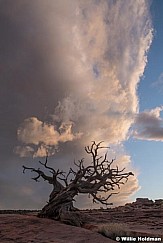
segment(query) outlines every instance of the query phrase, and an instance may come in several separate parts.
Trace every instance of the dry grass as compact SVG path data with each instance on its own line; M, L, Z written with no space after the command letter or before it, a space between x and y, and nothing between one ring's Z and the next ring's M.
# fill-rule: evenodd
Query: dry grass
M124 236L128 236L127 227L128 226L122 223L111 223L109 224L102 224L98 226L98 232L103 235L111 239L116 240L114 239L118 236L119 237Z

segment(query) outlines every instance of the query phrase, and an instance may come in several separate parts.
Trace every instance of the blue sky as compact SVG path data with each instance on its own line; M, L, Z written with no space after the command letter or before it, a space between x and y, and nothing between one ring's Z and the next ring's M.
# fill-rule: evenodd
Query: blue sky
M161 85L159 86L154 86L153 83L157 82L159 78L159 77L163 71L163 65L162 67L163 59L163 44L162 46L163 40L163 18L162 14L163 8L163 2L160 0L153 0L151 8L152 19L153 23L154 33L153 31L154 36L148 55L148 61L147 65L145 69L144 76L141 80L138 91L140 108L140 112L146 109L149 109L162 105L162 94L161 89L162 89Z
M138 89L139 105L139 109L141 113L145 110L150 110L156 107L163 105L163 79L159 84L159 78L163 72L163 14L163 1L159 0L153 0L151 8L154 32L154 36L153 41L148 54L148 61L147 65L145 69L144 75L140 82ZM126 148L131 155L134 165L138 168L139 172L139 181L141 188L132 198L134 199L137 197L148 197L152 199L163 198L163 190L162 192L163 184L163 142L155 141L144 141L131 138L125 144ZM163 118L163 115L161 114L159 115Z

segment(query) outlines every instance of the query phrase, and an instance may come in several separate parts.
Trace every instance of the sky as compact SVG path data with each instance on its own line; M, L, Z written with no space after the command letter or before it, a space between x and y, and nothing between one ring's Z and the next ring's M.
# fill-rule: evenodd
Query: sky
M162 177L163 105L162 99L163 89L163 70L161 65L163 57L163 49L162 45L163 33L162 25L163 21L162 13L163 9L163 4L161 0L124 0L120 1L114 0L60 0L37 0L33 1L21 0L0 0L0 72L0 118L0 209L25 209L41 208L47 201L51 188L43 182L37 183L31 179L31 173L22 174L22 165L38 167L38 160L44 161L47 151L49 155L49 164L56 169L68 170L75 160L85 157L85 165L89 164L91 160L84 151L84 146L91 144L91 141L104 141L105 145L110 146L109 153L109 159L116 158L115 163L120 168L126 167L126 171L133 171L134 175L121 189L119 194L110 199L116 206L134 200L138 197L147 197L154 199L163 197L162 191L163 181ZM81 208L93 207L91 201L84 197L80 197L76 204Z
M145 120L146 124L148 123L147 129L143 129L144 131L144 136L140 139L134 139L130 138L126 143L126 147L129 153L132 154L133 163L136 165L139 170L139 184L141 185L141 189L134 195L133 199L136 197L148 197L152 199L163 198L163 193L161 189L163 185L162 170L163 166L162 161L163 156L162 149L162 117L163 119L162 106L163 102L162 100L163 94L162 90L163 80L163 72L161 63L163 63L163 48L162 44L163 40L163 18L161 13L163 10L163 5L162 1L154 0L152 2L151 9L153 28L153 40L150 48L148 54L148 62L143 76L140 81L138 88L139 106L139 112L143 113L144 112L150 112L155 109L159 113L151 117L155 120L149 119Z

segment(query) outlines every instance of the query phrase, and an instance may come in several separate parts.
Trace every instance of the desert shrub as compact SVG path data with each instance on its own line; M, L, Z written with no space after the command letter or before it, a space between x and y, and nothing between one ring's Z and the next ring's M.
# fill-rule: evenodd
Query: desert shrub
M127 227L125 224L121 223L111 223L109 224L105 224L99 225L98 229L98 233L99 233L105 236L106 237L107 237L114 240L117 238L115 237L128 236Z

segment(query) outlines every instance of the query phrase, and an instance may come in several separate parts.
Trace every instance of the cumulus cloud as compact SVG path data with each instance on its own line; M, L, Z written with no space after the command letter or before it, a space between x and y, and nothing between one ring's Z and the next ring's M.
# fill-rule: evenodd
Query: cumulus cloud
M133 121L135 114L138 110L138 100L136 91L138 82L143 74L147 59L147 52L150 46L152 39L152 31L149 12L149 7L147 1L131 1L126 4L120 1L113 2L111 1L90 1L84 2L80 1L76 1L74 13L72 13L72 9L65 4L64 8L59 4L60 11L64 11L64 20L61 15L57 15L58 22L62 23L63 37L59 47L61 52L57 54L61 57L65 57L62 59L61 68L66 76L69 89L68 93L64 98L60 100L53 116L54 120L71 121L75 122L77 129L84 134L85 142L92 140L106 140L110 143L118 143L123 141L127 138L129 129ZM71 43L67 38L71 36ZM50 14L49 18L51 21L52 17ZM63 55L62 50L65 50Z
M65 142L70 141L74 144L78 144L80 148L88 144L93 140L99 141L104 140L107 144L111 144L116 147L128 138L129 129L133 123L138 110L137 86L144 71L147 61L147 55L152 39L152 29L149 8L149 1L142 0L120 1L97 1L93 0L83 1L52 1L42 1L38 8L35 9L36 15L45 16L41 22L46 30L48 38L48 44L46 53L48 57L48 71L52 74L56 70L58 79L62 80L61 84L63 91L58 101L58 105L54 105L54 113L49 115L50 122L44 122L35 117L27 118L18 130L18 137L19 141L34 149L34 156L45 156L45 151L50 150L50 155L54 154L56 148L60 144L64 145ZM127 184L123 187L125 198L139 188L136 174L130 185L130 191ZM128 161L130 157L121 157L121 162L126 168L130 168ZM57 71L54 61L57 55ZM57 88L55 81L50 84Z
M58 31L58 43L55 39L55 47L57 46L60 51L58 53L58 61L61 62L60 72L66 77L65 84L68 89L65 93L65 97L60 99L57 107L53 115L54 121L59 120L64 123L69 123L74 122L78 131L82 133L86 138L85 142L93 139L98 140L106 140L111 143L118 143L126 139L135 114L138 110L138 100L136 91L138 82L143 74L147 59L147 52L150 46L152 39L152 31L149 12L149 4L145 1L131 1L125 5L122 1L111 2L113 1L96 1L92 0L85 2L79 0L70 6L67 1L43 3L39 8L38 12L49 11L47 18L49 34L52 38L56 31ZM45 144L50 144L58 140L51 141L51 133L55 137L59 136L52 126L45 125L43 129L39 129L39 140L45 139ZM26 140L32 139L35 145L39 141L35 141L34 134L29 136L30 133L24 133L20 136L18 131L19 139L26 136ZM52 20L58 24L58 29L52 32ZM53 59L53 43L50 41L51 54L48 59ZM25 123L28 127L28 132L34 128ZM50 6L53 11L49 10Z
M160 115L161 111L163 111L163 107L162 106L160 107L156 107L155 109L149 110L143 112L138 114L135 121L135 128L133 134L135 138L144 140L163 141L163 120Z
M56 129L54 125L43 122L39 120L35 117L31 117L31 118L26 119L23 123L19 128L17 132L18 138L18 140L22 143L30 145L32 146L17 146L14 151L22 157L29 156L27 155L33 154L35 158L36 157L43 157L47 155L47 153L50 155L54 154L55 151L59 143L63 143L68 141L72 141L81 137L82 133L77 133L73 134L72 132L72 128L73 124L69 122L70 123L63 123L59 126L58 131ZM36 146L37 150L35 151L32 145Z

